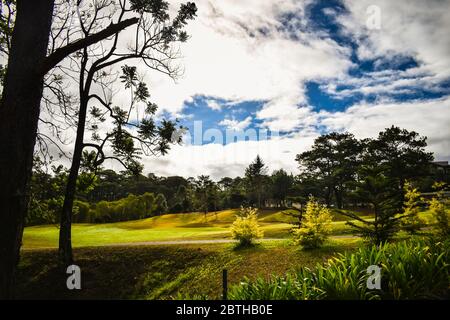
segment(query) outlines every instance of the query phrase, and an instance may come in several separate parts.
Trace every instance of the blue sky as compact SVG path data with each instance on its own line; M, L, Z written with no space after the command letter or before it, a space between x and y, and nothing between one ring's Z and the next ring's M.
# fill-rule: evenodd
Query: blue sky
M185 72L175 81L157 72L148 71L144 76L150 87L152 101L158 104L162 116L178 120L190 130L182 145L173 147L168 156L143 158L145 171L163 175L181 175L186 177L207 174L215 178L242 175L246 167L259 153L271 171L282 168L294 174L298 173L295 155L311 147L315 138L324 133L334 131L349 131L359 138L374 137L385 128L394 125L418 132L428 138L428 148L440 160L450 160L450 36L450 1L446 0L287 0L283 1L267 0L196 0L199 16L186 28L191 38L179 47L181 57L176 61ZM230 133L244 133L237 139L223 139ZM196 139L196 126L201 122L202 129L200 139ZM181 0L175 0L170 2L175 10Z
M243 37L266 39L272 37L275 30L294 43L308 43L308 38L319 39L332 43L343 50L347 50L347 58L350 66L344 70L339 78L317 76L302 81L298 85L298 94L304 98L299 100L297 105L294 100L295 107L300 108L307 106L314 113L326 112L331 113L344 112L353 106L361 104L375 104L380 101L392 103L404 103L442 99L450 95L450 79L448 75L434 79L427 79L427 86L422 86L420 80L428 76L429 71L419 71L426 63L419 61L417 53L410 49L402 51L387 50L384 54L376 54L371 57L363 57L357 52L370 41L369 35L363 33L356 35L350 33L342 19L352 19L352 12L347 2L338 0L326 1L311 1L293 10L278 13L274 17L277 23L274 29L265 25L254 27L239 22L244 31ZM230 99L214 95L196 94L182 104L182 108L177 114L181 124L194 133L194 122L202 121L203 129L221 130L225 136L226 129L244 130L248 129L271 128L258 114L270 100L263 97L259 99ZM300 125L276 128L281 136L290 135L305 128ZM215 141L207 137L201 141L195 140L192 134L190 143L199 145L212 143L227 144L237 141ZM400 81L405 81L404 85L397 85L394 90L360 90L366 87L379 87L388 86ZM310 125L318 130L323 133L323 126L319 123ZM235 76L239 78L238 69ZM198 36L193 32L192 37ZM295 96L297 92L290 92ZM200 4L199 11L203 10Z

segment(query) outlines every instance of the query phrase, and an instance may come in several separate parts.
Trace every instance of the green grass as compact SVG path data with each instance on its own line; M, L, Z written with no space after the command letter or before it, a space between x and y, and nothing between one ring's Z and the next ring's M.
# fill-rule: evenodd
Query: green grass
M82 290L68 290L65 286L67 275L57 264L57 249L23 250L19 267L16 294L17 298L36 299L174 299L182 297L205 296L211 299L220 298L222 288L221 278L224 267L228 270L230 286L238 284L245 278L252 279L259 277L268 278L274 275L283 275L287 272L292 272L302 266L313 266L326 260L337 253L356 249L361 241L357 239L328 241L323 248L304 252L286 240L260 243L252 247L238 250L231 244L186 245L180 246L145 246L97 247L74 248L75 263L80 266L82 273Z
M72 228L72 241L74 247L97 246L124 243L160 241L189 240L220 239L231 239L229 228L234 219L236 210L226 210L206 214L206 218L203 213L169 214L140 220L105 224L74 224ZM288 238L293 218L278 210L262 210L259 215L259 219L265 238ZM24 248L53 248L58 246L59 228L54 225L26 227L24 231L23 244ZM335 222L336 234L344 234L350 230L342 221Z
M229 228L235 217L235 209L209 213L206 217L203 213L169 214L140 220L103 224L74 224L72 228L72 241L74 247L98 246L127 243L161 241L219 239L230 239L231 235ZM295 219L285 214L288 210L284 211L274 210L262 210L258 217L265 238L290 238L290 230ZM26 227L24 231L23 248L54 248L58 246L59 228L54 225ZM339 236L351 234L351 228L345 224L347 217L334 213L334 219L332 227L332 235ZM427 211L420 214L427 222L431 221L431 213ZM366 218L371 218L364 214Z

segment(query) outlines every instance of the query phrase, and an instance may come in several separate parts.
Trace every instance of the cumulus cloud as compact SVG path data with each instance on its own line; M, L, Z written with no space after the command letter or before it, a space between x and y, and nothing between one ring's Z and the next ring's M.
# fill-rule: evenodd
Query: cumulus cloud
M270 171L283 168L289 172L298 173L295 157L298 153L308 150L319 133L317 130L307 128L290 135L262 141L241 141L225 145L219 144L209 144L200 146L186 145L176 147L165 157L157 160L149 158L145 160L146 170L166 175L174 175L195 176L206 173L217 179L224 176L234 176L242 175L246 166L259 154L268 165ZM323 111L319 112L309 111L311 117L315 119L315 126L325 127L328 131L351 132L358 138L375 138L379 132L393 125L413 131L428 137L428 150L434 152L437 160L450 159L450 97L432 101L418 102L375 104L362 104L351 107L345 111L332 113Z
M328 128L328 130L339 131L348 131L354 133L358 138L374 137L385 128L395 125L428 137L429 150L435 153L437 159L450 159L450 96L446 98L428 101L417 101L400 103L362 104L350 107L345 112L327 113L322 113L320 123Z
M259 153L272 171L281 168L297 173L295 155L308 149L318 134L329 131L350 131L358 137L374 137L385 128L394 125L418 132L428 137L429 149L435 153L437 159L450 159L450 97L421 101L394 102L383 98L384 93L411 93L418 89L441 91L439 84L450 77L450 38L447 33L450 28L450 2L437 0L426 1L354 0L342 1L350 13L341 15L336 11L329 9L324 12L327 17L337 20L343 27L342 32L358 45L356 53L360 60L374 60L375 70L356 77L347 72L356 66L351 60L352 49L344 44L340 44L322 32L305 27L306 8L312 1L289 0L280 2L253 0L197 0L198 17L188 25L189 41L180 46L183 57L177 62L184 67L184 75L175 81L161 74L149 71L143 76L149 84L152 100L171 115L186 119L190 116L183 113L186 104L198 96L206 97L206 107L214 111L229 112L218 124L231 130L244 130L257 121L259 127L290 134L262 141L240 141L224 145L219 143L175 146L166 157L158 158L143 158L146 173L151 172L161 175L195 176L210 173L214 178L242 175L246 167ZM361 102L342 111L332 112L321 110L310 104L306 96L305 85L309 81L318 81L325 92L338 98L352 97L357 94L381 96L372 103ZM381 30L367 30L367 9L372 4L381 8ZM407 70L382 69L387 56L392 63L401 63L402 57L412 57L419 65ZM246 101L263 101L262 107L240 121L234 116L244 114L243 105L237 103ZM282 23L280 17L289 13L293 18ZM174 1L171 6L176 9L180 1ZM127 93L119 93L125 102ZM113 168L120 169L119 165L110 163ZM336 87L346 85L344 91Z
M321 77L333 77L340 74L344 74L351 64L348 59L349 51L329 39L318 38L314 33L302 33L303 42L292 39L281 29L281 23L277 20L282 13L293 12L301 16L307 2L287 1L277 3L266 1L196 1L199 9L197 18L187 28L192 37L187 43L181 46L183 57L180 61L184 66L184 75L175 83L169 79L153 73L149 74L153 89L152 98L161 108L174 113L181 112L186 101L190 101L196 95L212 96L231 101L263 100L271 101L290 95L291 102L288 108L303 99L303 84L305 80ZM218 107L213 104L209 106Z
M372 0L346 0L345 4L350 11L350 15L345 15L338 18L340 22L346 27L346 32L358 41L358 54L361 59L374 59L386 56L392 57L397 54L401 54L414 57L421 65L413 72L431 75L438 81L448 78L450 74L450 37L448 37L448 31L450 27L450 2L437 0L425 1L418 0L406 1ZM381 30L368 30L366 23L368 18L367 7L374 5L380 9L381 17Z
M211 99L207 99L209 100L206 100L207 106L211 109L217 111L221 110L222 108L222 106L216 101Z
M252 122L252 118L253 117L249 116L248 117L241 121L239 121L235 119L225 119L219 122L219 125L223 126L230 130L239 131L245 130Z

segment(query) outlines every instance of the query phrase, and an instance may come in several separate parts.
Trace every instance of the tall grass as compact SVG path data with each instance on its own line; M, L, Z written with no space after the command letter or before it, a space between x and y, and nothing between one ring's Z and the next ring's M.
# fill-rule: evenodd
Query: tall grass
M318 264L314 270L303 268L292 274L281 277L273 277L267 280L260 278L254 281L245 280L239 285L232 287L230 291L230 298L236 300L245 299L289 300L332 299L425 299L450 298L450 241L435 242L423 240L411 240L398 243L359 248L355 253L339 254L324 264ZM367 268L371 265L377 265L381 267L381 290L371 290L367 288Z

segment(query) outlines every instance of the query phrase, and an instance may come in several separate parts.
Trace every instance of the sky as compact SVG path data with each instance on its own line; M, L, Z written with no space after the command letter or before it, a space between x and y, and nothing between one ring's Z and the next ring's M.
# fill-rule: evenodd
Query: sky
M187 30L191 38L180 47L181 57L177 62L185 71L176 81L161 74L151 72L145 73L145 80L149 83L151 98L159 107L159 115L180 121L189 130L182 145L174 146L165 157L143 157L144 172L165 176L178 175L187 177L205 174L217 179L226 176L234 177L243 174L246 166L259 154L271 171L282 168L289 172L298 173L295 156L311 147L315 138L324 133L335 131L352 133L358 138L374 137L385 128L394 125L414 131L428 137L428 149L435 153L435 160L450 160L450 11L450 0L343 0L311 1L287 0L281 1L263 0L197 0L197 18L188 25ZM175 10L180 2L170 1L171 7ZM117 164L108 164L113 168L120 169Z

